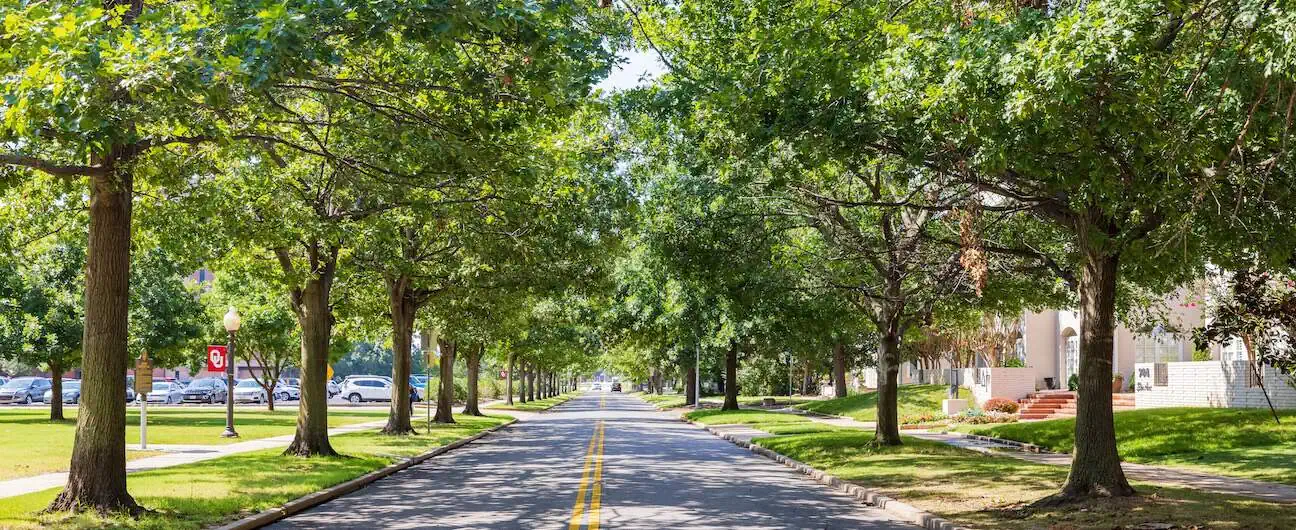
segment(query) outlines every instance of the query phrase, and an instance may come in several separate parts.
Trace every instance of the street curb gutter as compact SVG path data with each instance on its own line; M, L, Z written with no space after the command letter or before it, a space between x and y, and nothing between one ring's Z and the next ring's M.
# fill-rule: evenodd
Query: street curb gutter
M269 509L215 528L213 530L249 530L259 528L361 489L372 483L440 455L464 446L499 430L514 424L519 420L515 418L505 423L405 460L374 471L351 480L288 502L281 506Z
M856 485L764 447L738 439L730 435L722 433L710 427L686 419L689 423L702 428L714 435L752 452L782 464L810 477L819 483L852 496L859 501L876 507L887 513L898 517L928 530L968 530L945 519L869 489Z

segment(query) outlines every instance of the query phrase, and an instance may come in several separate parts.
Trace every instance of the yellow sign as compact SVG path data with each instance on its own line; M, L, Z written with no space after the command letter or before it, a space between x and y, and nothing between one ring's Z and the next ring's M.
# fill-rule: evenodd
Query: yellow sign
M331 365L327 365L327 372L326 379L327 379L331 380L334 376L334 370Z
M136 360L135 371L135 389L137 394L146 395L151 391L153 380L152 366L146 351Z

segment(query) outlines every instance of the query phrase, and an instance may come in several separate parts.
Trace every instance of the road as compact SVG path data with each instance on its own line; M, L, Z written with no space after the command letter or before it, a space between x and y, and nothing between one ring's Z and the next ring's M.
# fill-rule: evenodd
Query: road
M349 528L588 528L649 529L672 528L823 528L904 529L915 528L810 480L781 465L747 452L628 395L589 392L545 414L538 414L465 447L379 481L363 489L277 523L269 528L284 529Z

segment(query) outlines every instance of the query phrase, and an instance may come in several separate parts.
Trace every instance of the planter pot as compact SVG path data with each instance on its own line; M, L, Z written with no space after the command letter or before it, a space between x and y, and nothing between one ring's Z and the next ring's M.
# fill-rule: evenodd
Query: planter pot
M1112 383L1112 393L1121 393L1124 388L1124 379L1114 379Z

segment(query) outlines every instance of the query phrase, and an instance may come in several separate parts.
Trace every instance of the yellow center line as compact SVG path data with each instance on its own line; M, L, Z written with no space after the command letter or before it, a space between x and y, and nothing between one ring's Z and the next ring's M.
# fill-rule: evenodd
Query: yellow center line
M602 486L602 475L604 456L603 451L605 435L605 430L600 420L598 443L598 447L595 452L596 460L593 482L593 491L591 495L589 530L598 530L600 523L601 492Z
M601 419L596 422L594 433L591 439L585 456L585 460L577 497L573 510L573 514L569 523L569 530L579 530L583 521L586 493L589 486L590 473L593 466L595 450L600 447L599 442L601 438L603 429L603 423Z

